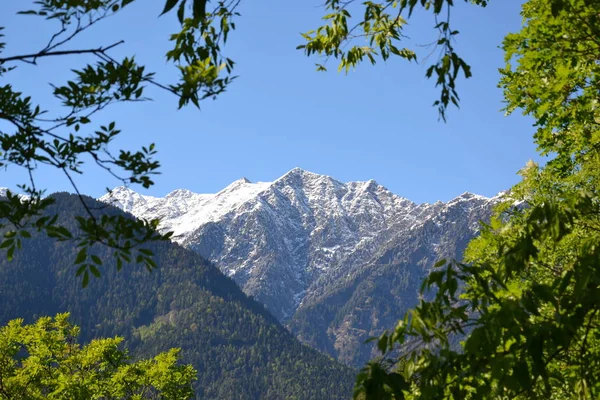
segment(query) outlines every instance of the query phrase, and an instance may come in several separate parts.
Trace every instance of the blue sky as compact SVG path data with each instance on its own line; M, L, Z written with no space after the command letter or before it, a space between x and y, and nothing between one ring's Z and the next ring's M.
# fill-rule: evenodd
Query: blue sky
M319 0L293 2L254 0L243 2L237 24L225 52L237 62L236 73L239 77L217 101L205 100L200 111L192 107L178 111L176 97L152 88L147 92L154 101L114 107L106 110L99 121L115 121L124 130L117 146L132 149L152 142L156 143L162 167L155 186L148 190L132 186L141 193L162 196L179 187L202 193L214 193L242 176L254 181L272 181L296 166L344 181L374 179L395 193L418 202L447 200L467 191L490 196L513 185L519 178L515 173L531 158L536 159L532 122L518 113L506 118L502 112L502 92L497 88L498 68L503 66L503 54L499 47L504 34L520 29L520 0L493 1L486 9L460 2L453 11L454 27L461 31L456 47L473 68L473 78L460 81L461 109L450 109L448 123L438 122L436 109L430 106L438 94L432 82L424 77L427 64L410 64L398 59L372 66L367 63L348 75L337 73L333 63L327 73L315 72L314 65L318 60L307 58L294 47L302 42L299 33L316 27L323 12ZM97 47L125 39L125 44L114 49L113 56L133 55L162 81L173 80L175 71L163 58L169 46L167 38L177 27L174 13L158 19L164 0L137 2L87 33L68 47ZM22 65L3 79L48 109L57 106L51 97L49 83L60 84L73 76L69 69L91 60L83 57L59 58L40 60L38 67ZM27 8L27 1L5 2L1 5L0 26L5 26L7 47L4 56L40 50L57 27L36 17L15 15L16 10ZM76 180L83 193L99 196L118 183L99 170L91 168ZM433 20L419 13L405 30L412 44L425 44L434 40ZM37 174L38 184L50 191L71 190L67 181L57 172L40 169ZM0 172L0 186L12 187L25 180L24 171L10 168ZM417 47L421 55L429 53L428 49Z

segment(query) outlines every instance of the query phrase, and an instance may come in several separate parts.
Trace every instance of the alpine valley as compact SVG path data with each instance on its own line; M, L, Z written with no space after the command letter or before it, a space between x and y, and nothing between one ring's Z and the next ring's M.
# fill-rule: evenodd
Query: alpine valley
M296 168L273 182L251 182L244 178L234 182L216 194L197 194L181 188L161 198L142 195L120 186L100 199L140 218L160 218L162 230L174 232L174 241L208 259L236 282L246 293L265 305L270 312L303 342L324 352L353 367L360 367L375 354L374 346L364 341L393 327L409 308L416 305L421 281L433 264L441 258L460 259L467 244L476 234L482 220L487 220L502 194L491 198L465 193L450 201L418 204L394 194L374 181L342 183L332 178Z

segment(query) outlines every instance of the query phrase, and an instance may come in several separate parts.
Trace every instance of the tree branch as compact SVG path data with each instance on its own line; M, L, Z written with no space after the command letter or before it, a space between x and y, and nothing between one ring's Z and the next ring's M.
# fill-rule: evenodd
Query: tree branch
M122 40L106 47L102 47L95 49L72 50L52 51L42 51L37 53L0 58L0 64L12 61L21 61L28 62L29 59L36 59L41 57L54 56L72 55L79 54L103 54L109 50L125 42Z

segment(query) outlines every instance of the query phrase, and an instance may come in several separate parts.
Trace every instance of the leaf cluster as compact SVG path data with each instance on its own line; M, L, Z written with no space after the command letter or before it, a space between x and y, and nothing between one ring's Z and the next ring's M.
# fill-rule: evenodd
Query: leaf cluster
M40 318L32 325L24 325L21 319L10 321L7 325L0 328L0 399L26 398L31 399L89 399L93 398L112 399L188 399L193 397L192 385L196 372L190 365L178 365L178 348L159 354L152 359L131 362L126 351L121 350L123 338L96 339L83 346L76 342L80 329L69 322L69 314L58 314L55 318L46 317Z
M118 267L133 258L150 269L155 267L150 250L142 248L146 241L169 239L170 235L157 233L158 221L138 221L121 217L98 217L80 195L86 213L79 218L76 232L56 224L56 217L39 216L52 202L38 186L35 177L37 168L44 166L60 171L79 195L74 176L83 174L85 166L91 163L126 185L139 184L146 188L150 187L161 165L155 158L157 152L153 143L138 150L112 149L114 142L122 133L114 121L104 125L95 123L96 116L107 107L120 103L144 101L148 99L144 94L148 85L156 86L178 95L180 107L191 101L198 106L199 91L208 87L204 97L215 95L223 90L230 78L218 79L218 70L211 60L217 60L218 44L224 31L224 40L230 27L224 6L216 14L220 19L221 30L216 32L204 13L185 20L179 13L183 30L181 37L191 34L188 40L178 40L174 52L167 56L176 63L181 73L181 84L167 86L155 81L153 73L149 73L130 56L116 61L109 52L123 41L99 47L75 49L64 49L74 38L135 1L129 0L42 0L33 2L36 8L19 13L42 18L59 25L58 29L43 48L38 51L7 56L1 54L5 44L0 45L0 76L8 78L10 72L20 64L38 65L44 58L87 54L96 57L96 62L71 71L75 77L63 84L52 84L52 94L63 106L51 112L8 83L0 87L0 120L7 122L0 130L0 168L25 168L29 177L29 181L18 186L22 194L17 196L9 191L6 198L0 198L0 228L11 227L0 243L0 249L5 249L10 260L21 245L21 240L34 231L42 231L59 240L74 240L81 246L78 272L84 286L89 282L89 273L97 277L102 263L96 256L89 256L90 250L97 243L117 249ZM206 33L208 43L205 47L201 43ZM229 72L234 63L228 62Z
M438 33L438 38L433 45L439 50L438 60L430 65L426 72L426 78L437 77L435 86L440 86L440 98L432 104L437 107L440 118L445 120L447 107L452 104L458 107L460 101L455 85L461 70L466 78L471 77L471 68L456 52L453 45L454 38L459 32L451 27L451 10L454 5L453 0L389 0L376 2L370 1L363 2L360 8L354 5L355 1L326 0L325 7L329 12L321 18L327 23L315 29L301 34L307 43L297 46L309 56L315 54L324 56L324 62L316 64L318 71L327 71L326 64L330 57L339 59L338 71L354 69L365 59L375 65L378 58L385 61L392 55L411 61L418 61L415 51L399 45L405 37L403 30L417 5L432 13L435 21L434 28ZM487 5L487 1L474 1L481 6ZM362 15L356 23L352 14ZM361 38L366 43L360 44Z

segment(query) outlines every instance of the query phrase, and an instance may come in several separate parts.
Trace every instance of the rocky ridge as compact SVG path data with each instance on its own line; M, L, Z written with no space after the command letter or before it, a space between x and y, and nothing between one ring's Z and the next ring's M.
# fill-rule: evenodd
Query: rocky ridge
M393 326L394 319L401 317L401 310L416 302L416 293L423 275L438 257L460 257L466 245L479 229L479 220L488 218L492 207L500 197L491 198L465 193L450 201L418 204L394 194L374 181L342 183L328 176L316 174L296 168L274 181L253 183L243 177L216 194L198 194L185 190L177 190L161 198L141 195L127 188L119 187L100 199L141 218L161 218L161 229L174 231L174 241L197 252L214 263L226 274L235 280L245 292L265 304L270 311L304 341L331 354L352 365L360 365L371 353L362 343L367 337ZM382 301L390 295L403 305L398 309L381 311L391 307Z

